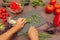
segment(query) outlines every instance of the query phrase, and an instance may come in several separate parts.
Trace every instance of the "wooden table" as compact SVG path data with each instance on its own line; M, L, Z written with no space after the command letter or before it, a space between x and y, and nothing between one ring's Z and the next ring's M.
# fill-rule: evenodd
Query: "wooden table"
M53 23L54 14L53 13L52 14L47 14L45 13L45 7L40 7L40 6L37 6L36 9L39 10L43 18L44 17L44 19L50 22ZM60 34L59 33L56 33L56 34L52 35L52 38L49 39L46 39L46 40L53 40L54 39L54 40L60 40L60 37L59 36L60 36ZM11 40L29 40L24 37L24 36L20 36L18 37L18 36L14 36L14 37L13 36ZM32 10L34 8L30 5L24 7L24 12L23 13L25 13L25 12ZM39 32L40 31L41 32L42 30L46 29L47 26L48 26L48 24L45 24L38 28L37 28ZM49 0L43 0L47 4L49 3ZM0 8L2 3L2 0L0 0ZM16 1L19 2L19 0L11 0L11 1ZM57 0L58 3L60 2L60 0ZM13 14L12 14L13 15ZM13 16L12 17L13 17Z

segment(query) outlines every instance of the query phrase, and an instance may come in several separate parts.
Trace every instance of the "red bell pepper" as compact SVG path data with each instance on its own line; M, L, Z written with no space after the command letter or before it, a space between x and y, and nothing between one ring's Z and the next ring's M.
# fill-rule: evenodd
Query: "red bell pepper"
M56 15L54 19L54 24L56 27L60 26L60 15Z

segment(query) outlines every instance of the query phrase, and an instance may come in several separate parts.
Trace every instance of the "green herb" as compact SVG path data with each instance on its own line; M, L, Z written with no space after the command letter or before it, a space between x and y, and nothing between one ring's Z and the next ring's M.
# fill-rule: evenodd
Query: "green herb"
M26 23L30 23L31 22L31 18L26 18Z
M51 35L49 34L43 33L39 33L38 37L39 35L39 40L45 40L47 38L51 38ZM28 37L27 33L24 33L23 35L28 38Z
M38 0L39 2L43 2L43 0Z
M40 7L41 6L45 6L45 3L39 2Z
M26 17L26 22L29 23L31 22L31 19L32 17L33 19L35 24L37 24L39 20L38 18L40 17L36 14L34 14L31 16L31 18L27 18Z
M34 0L31 2L31 5L35 7L36 6L45 6L45 2L44 4L43 0L36 0L38 1Z
M39 37L44 38L50 38L52 36L49 34L43 33L39 33Z
M39 20L38 18L40 17L36 14L35 14L33 15L32 16L33 20L34 18L34 23L37 24Z
M38 2L34 1L30 4L34 7L38 5Z

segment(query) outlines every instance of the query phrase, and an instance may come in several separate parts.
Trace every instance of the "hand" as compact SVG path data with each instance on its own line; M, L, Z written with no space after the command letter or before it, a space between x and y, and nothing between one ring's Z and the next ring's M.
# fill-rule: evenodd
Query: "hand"
M1 35L0 36L0 40L9 40L13 34L22 29L25 23L26 23L24 18L19 18L14 26L15 27L13 27L5 33Z
M16 22L14 26L14 28L18 30L22 29L26 22L25 20L27 19L23 18L19 18Z
M31 26L28 31L28 35L30 39L31 40L39 40L38 33L37 29L33 26Z

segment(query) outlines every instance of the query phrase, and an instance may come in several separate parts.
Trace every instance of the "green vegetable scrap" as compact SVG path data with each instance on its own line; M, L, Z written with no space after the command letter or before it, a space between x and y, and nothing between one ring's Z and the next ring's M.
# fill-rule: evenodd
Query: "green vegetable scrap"
M44 6L45 6L45 2L44 4L43 0L37 0L39 1L39 5Z
M40 7L41 6L45 6L45 3L39 2Z
M31 22L31 18L26 18L26 23L30 23Z
M30 4L34 7L37 6L39 3L35 1L34 1Z
M51 38L51 35L49 34L43 33L39 33L39 36L40 40L45 40L47 38Z
M44 2L42 0L38 0L40 2Z
M51 38L51 35L49 34L43 33L39 33L38 37L39 35L39 40L45 40L47 38ZM23 35L28 38L28 37L27 33L24 33Z
M43 0L33 0L31 3L31 4L33 7L38 6L45 6L45 2L44 4Z
M40 17L36 14L35 14L33 15L32 16L33 20L34 18L34 23L37 24L39 20L38 18Z
M39 20L39 16L37 14L33 14L30 18L26 18L26 23L30 23L32 20L33 19L35 24L37 24ZM31 20L31 18L32 18L32 19Z

